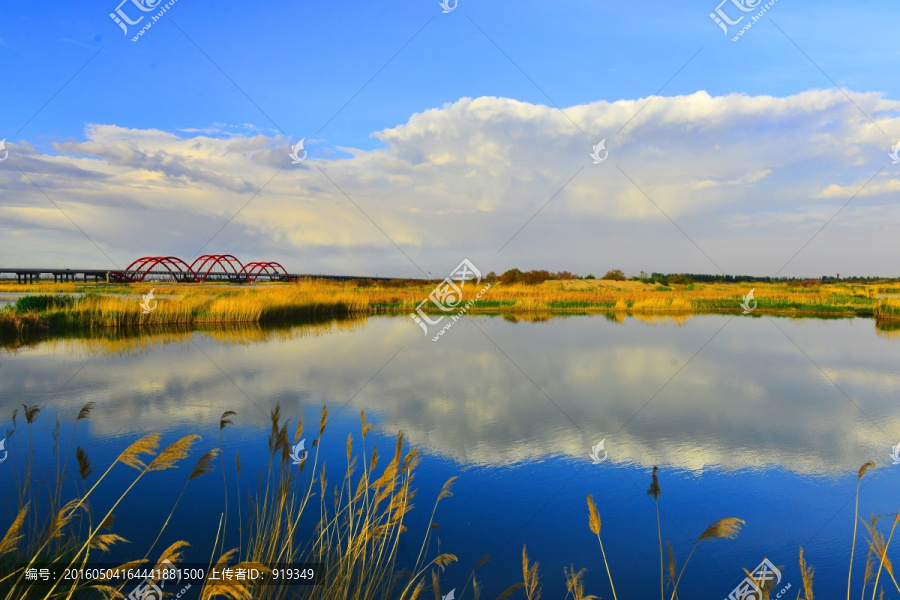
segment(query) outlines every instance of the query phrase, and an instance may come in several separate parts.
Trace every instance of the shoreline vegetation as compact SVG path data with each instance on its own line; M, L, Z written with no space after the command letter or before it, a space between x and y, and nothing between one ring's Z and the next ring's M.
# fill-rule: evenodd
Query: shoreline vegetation
M435 535L438 506L451 496L456 475L447 480L437 497L423 508L431 511L425 528L410 533L407 524L416 491L415 476L421 458L399 431L393 451L383 458L365 439L373 426L361 412L359 436L347 435L345 473L329 481L320 451L328 421L327 407L323 406L316 438L300 458L305 432L302 418L294 428L277 403L270 415L269 458L254 486L242 472L239 453L226 457L222 440L240 416L229 410L220 415L218 444L203 444L200 435L188 435L160 449L161 434L152 432L129 444L109 466L96 471L85 448L76 445L74 465L69 462L78 422L91 419L92 401L79 410L67 443L56 418L51 463L48 473L36 457L34 424L42 409L35 405L14 411L11 448L15 503L0 522L0 595L6 600L123 599L142 585L166 585L156 577L136 582L129 572L140 568L167 569L184 562L191 543L172 531L166 538L176 540L163 550L160 542L191 481L219 469L223 479L222 513L205 515L219 522L205 577L197 583L200 600L219 598L230 600L340 600L352 597L371 600L423 600L432 590L435 598L482 598L484 581L478 569L492 559L486 554L472 568L467 578L445 596L446 568L459 561L458 556L443 550ZM157 499L154 517L167 515L155 539L128 540L117 533L115 512L139 479L181 466L197 447L206 446L173 503L170 497ZM847 600L851 598L858 524L861 520L868 535L861 598L871 589L872 600L893 587L900 591L888 554L900 514L859 518L860 481L876 464L869 461L859 469L856 479L856 506L847 582ZM655 506L659 553L660 600L678 600L679 584L698 545L737 538L746 522L736 517L718 518L690 545L666 541L667 557L663 558L663 529L658 510L663 492L656 466L647 493ZM305 586L263 585L239 577L227 583L209 573L214 568L271 570L269 564L317 563L315 578L322 584ZM797 583L804 600L813 600L813 572L799 547L800 580L782 586L780 569L765 561L735 590L756 588L760 599L780 598ZM539 566L522 546L522 576L496 598L541 600L543 587ZM614 600L618 597L601 534L602 518L592 493L587 495L586 529L597 538L600 555L578 557L606 576ZM26 571L48 566L58 573L72 568L86 571L98 563L115 564L99 579L62 579L50 586L28 577ZM585 591L584 568L572 566L563 570L568 600L596 600ZM132 482L124 492L111 491L107 477L114 468L119 472L132 468ZM413 565L400 558L401 539L419 552ZM894 517L887 533L878 521ZM229 508L229 488L236 503ZM107 493L105 500L94 502L100 493ZM126 511L123 520L137 518ZM306 515L316 522L301 521Z
M0 281L0 295L16 294L0 312L0 337L40 334L55 335L108 329L123 330L161 325L197 328L214 324L241 323L275 323L325 317L363 317L373 315L407 315L419 309L431 315L447 314L427 299L439 282L408 280L381 281L359 280L344 282L308 279L299 282L248 285L151 283L130 284L48 283L25 285ZM619 317L645 315L681 317L705 314L728 314L747 316L873 317L888 330L900 324L900 281L823 283L818 280L778 282L691 282L674 283L672 279L625 280L587 279L547 280L536 283L494 281L488 291L467 310L467 314L498 315L511 318L538 320L556 315L595 314ZM461 306L476 296L483 285L471 283L463 287ZM153 290L152 310L146 313L141 302ZM751 312L746 314L741 304L752 289Z

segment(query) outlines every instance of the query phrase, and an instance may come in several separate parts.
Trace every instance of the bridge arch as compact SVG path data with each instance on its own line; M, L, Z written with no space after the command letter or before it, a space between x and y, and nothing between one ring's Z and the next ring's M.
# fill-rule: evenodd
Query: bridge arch
M291 279L285 268L277 262L252 262L244 265L244 272L250 282L255 282L261 277L265 277L273 281L290 281Z
M205 282L210 276L219 277L223 275L230 281L246 281L247 276L244 271L244 265L235 256L228 254L222 255L203 255L194 260L189 267L198 282ZM221 268L221 271L213 272L217 268Z
M161 275L169 275L177 282L195 281L194 273L189 265L180 258L172 256L149 256L140 258L133 262L126 268L126 272L130 273L130 277L133 282L143 282L148 275L160 275L158 267L165 268L167 272Z

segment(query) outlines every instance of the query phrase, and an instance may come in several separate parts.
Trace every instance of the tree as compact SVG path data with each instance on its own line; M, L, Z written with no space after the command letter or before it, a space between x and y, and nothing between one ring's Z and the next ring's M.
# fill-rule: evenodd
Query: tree
M575 274L568 271L560 271L554 274L553 278L557 280L572 280L580 278Z
M506 271L500 277L500 282L503 284L511 284L518 283L522 278L522 272L518 269L514 268Z
M546 270L532 270L522 274L522 282L528 285L537 285L552 278L552 274Z
M614 269L607 272L601 279L606 280L624 281L627 279L623 271L618 269Z

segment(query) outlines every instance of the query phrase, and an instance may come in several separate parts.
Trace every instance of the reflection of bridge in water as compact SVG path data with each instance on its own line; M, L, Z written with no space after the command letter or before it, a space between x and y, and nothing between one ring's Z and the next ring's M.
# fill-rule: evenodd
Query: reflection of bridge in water
M389 278L324 275L291 274L278 262L252 262L245 264L231 254L220 255L201 255L189 265L182 259L172 256L157 256L143 257L133 262L124 270L40 268L0 268L0 277L14 274L18 283L33 283L43 278L52 277L54 282L79 281L104 281L112 283L130 283L148 281L171 281L181 283L203 283L207 281L224 281L234 283L253 283L259 281L270 281L291 282L307 278L341 280L366 279L385 279Z

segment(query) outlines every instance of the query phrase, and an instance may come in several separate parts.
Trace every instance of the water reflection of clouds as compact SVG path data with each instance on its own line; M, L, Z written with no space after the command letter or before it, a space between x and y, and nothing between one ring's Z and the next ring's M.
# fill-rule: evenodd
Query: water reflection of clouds
M114 436L197 423L215 423L225 409L239 412L238 424L267 424L267 412L279 400L286 416L296 418L303 407L326 405L346 417L365 409L388 434L401 428L418 448L470 465L508 464L558 455L588 461L589 447L605 437L610 461L666 465L686 469L764 467L777 464L802 473L831 473L855 469L869 458L881 462L900 437L900 411L894 399L900 389L899 346L875 335L871 321L776 320L740 318L695 317L677 327L627 319L623 325L596 317L576 317L537 323L513 323L497 318L480 318L434 344L403 318L373 318L354 331L337 330L313 337L284 335L249 345L220 343L201 333L193 337L204 353L185 340L168 342L131 354L99 353L54 401L63 419L88 401L98 402L90 425L95 436ZM8 414L23 403L38 403L64 384L87 358L46 345L18 351L0 364L7 376L0 406ZM825 372L819 371L778 328L791 337ZM479 331L479 327L505 351L527 377ZM695 358L690 357L727 322L726 326ZM875 425L831 381L835 382L875 421ZM258 409L228 378L255 400ZM555 407L529 378L560 406Z

